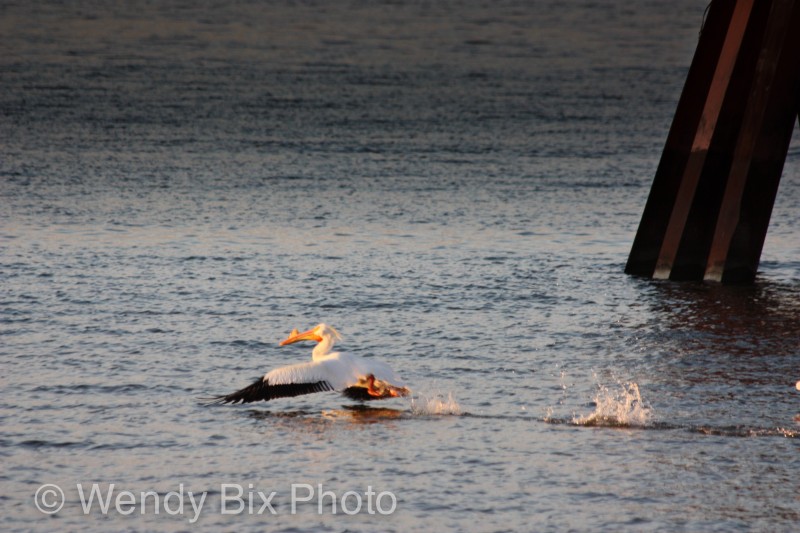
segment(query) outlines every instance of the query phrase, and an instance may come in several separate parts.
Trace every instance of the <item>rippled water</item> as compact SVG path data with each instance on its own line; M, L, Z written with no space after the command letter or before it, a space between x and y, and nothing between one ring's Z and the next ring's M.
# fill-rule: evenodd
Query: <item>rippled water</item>
M346 8L324 3L199 2L169 7L139 2L110 7L88 2L3 4L0 43L0 303L2 510L5 529L67 529L440 530L793 530L800 519L800 390L800 186L797 137L790 151L755 287L650 282L622 272L692 54L706 2L518 2L476 3L354 2ZM329 393L246 406L206 406L197 398L231 392L273 367L309 358L310 346L277 347L292 328L303 329L324 320L344 335L343 349L390 362L414 390L414 397L363 406ZM87 494L94 482L103 490L159 493L159 515L151 495L144 506L83 510L79 485ZM56 483L66 493L64 507L49 518L34 505L38 487ZM223 515L226 484L241 486L244 509ZM274 514L259 515L259 492L273 493ZM187 492L208 496L196 521ZM317 497L324 490L338 498L334 515L328 495L320 514Z

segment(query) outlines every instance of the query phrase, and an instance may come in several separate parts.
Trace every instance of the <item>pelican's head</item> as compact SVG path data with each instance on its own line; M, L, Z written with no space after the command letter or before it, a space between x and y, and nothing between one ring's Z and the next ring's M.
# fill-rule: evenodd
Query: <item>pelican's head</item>
M297 329L294 329L287 338L280 342L281 346L295 343L301 341L308 340L320 343L324 341L332 345L335 340L341 340L341 336L333 327L323 323L320 323L312 329L302 333L299 333Z

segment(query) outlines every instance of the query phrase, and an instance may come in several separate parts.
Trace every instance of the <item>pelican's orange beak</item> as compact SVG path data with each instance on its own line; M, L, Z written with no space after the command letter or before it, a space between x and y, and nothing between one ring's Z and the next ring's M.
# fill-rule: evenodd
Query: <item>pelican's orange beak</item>
M280 342L280 346L282 346L305 340L311 340L317 342L323 341L322 339L316 332L316 328L299 334L297 329L293 329L289 336L287 338Z

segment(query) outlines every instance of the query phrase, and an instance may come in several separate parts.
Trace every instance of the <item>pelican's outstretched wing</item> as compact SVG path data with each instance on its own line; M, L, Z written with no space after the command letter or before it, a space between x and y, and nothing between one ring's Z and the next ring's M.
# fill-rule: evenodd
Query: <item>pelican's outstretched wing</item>
M275 369L269 372L262 378L242 389L233 393L212 398L212 403L224 404L229 403L248 403L258 401L267 401L278 398L295 396L319 392L341 390L353 382L353 371L348 364L336 358L292 365Z
M267 401L278 398L285 397L292 397L307 394L335 390L327 381L320 381L309 383L271 384L265 377L259 379L252 384L240 390L230 394L216 397L212 399L212 403L223 404L249 403L257 401Z
M351 399L363 401L408 396L411 390L403 386L389 366L382 362L364 359L337 352L323 355L324 359L282 367L270 371L265 376L246 387L231 394L211 398L212 403L222 404L250 403L326 391L339 391ZM315 334L316 329L299 336ZM298 338L296 334L289 339Z

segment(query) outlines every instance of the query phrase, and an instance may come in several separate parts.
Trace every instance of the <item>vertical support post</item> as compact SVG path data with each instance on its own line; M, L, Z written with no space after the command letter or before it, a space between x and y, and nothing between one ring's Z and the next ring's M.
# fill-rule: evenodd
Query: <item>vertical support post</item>
M705 280L721 282L750 282L755 277L795 120L795 114L787 111L793 109L800 110L800 9L800 2L777 0L772 5L763 46L758 61L753 89L745 110L742 128L734 150L732 166L726 186L704 276Z
M653 274L654 279L669 279L686 226L691 208L721 111L724 98L728 89L753 6L754 0L740 0L735 6L720 53L690 150L689 157L683 172L679 187Z
M716 1L711 3L673 120L634 242L625 269L627 274L652 277L681 182L681 177L691 151L692 141L699 126L700 118L733 13L735 2L722 2Z
M627 273L661 279L736 282L752 281L755 275L795 118L800 110L800 37L800 18L800 0L714 0L711 5L630 255L626 267Z

